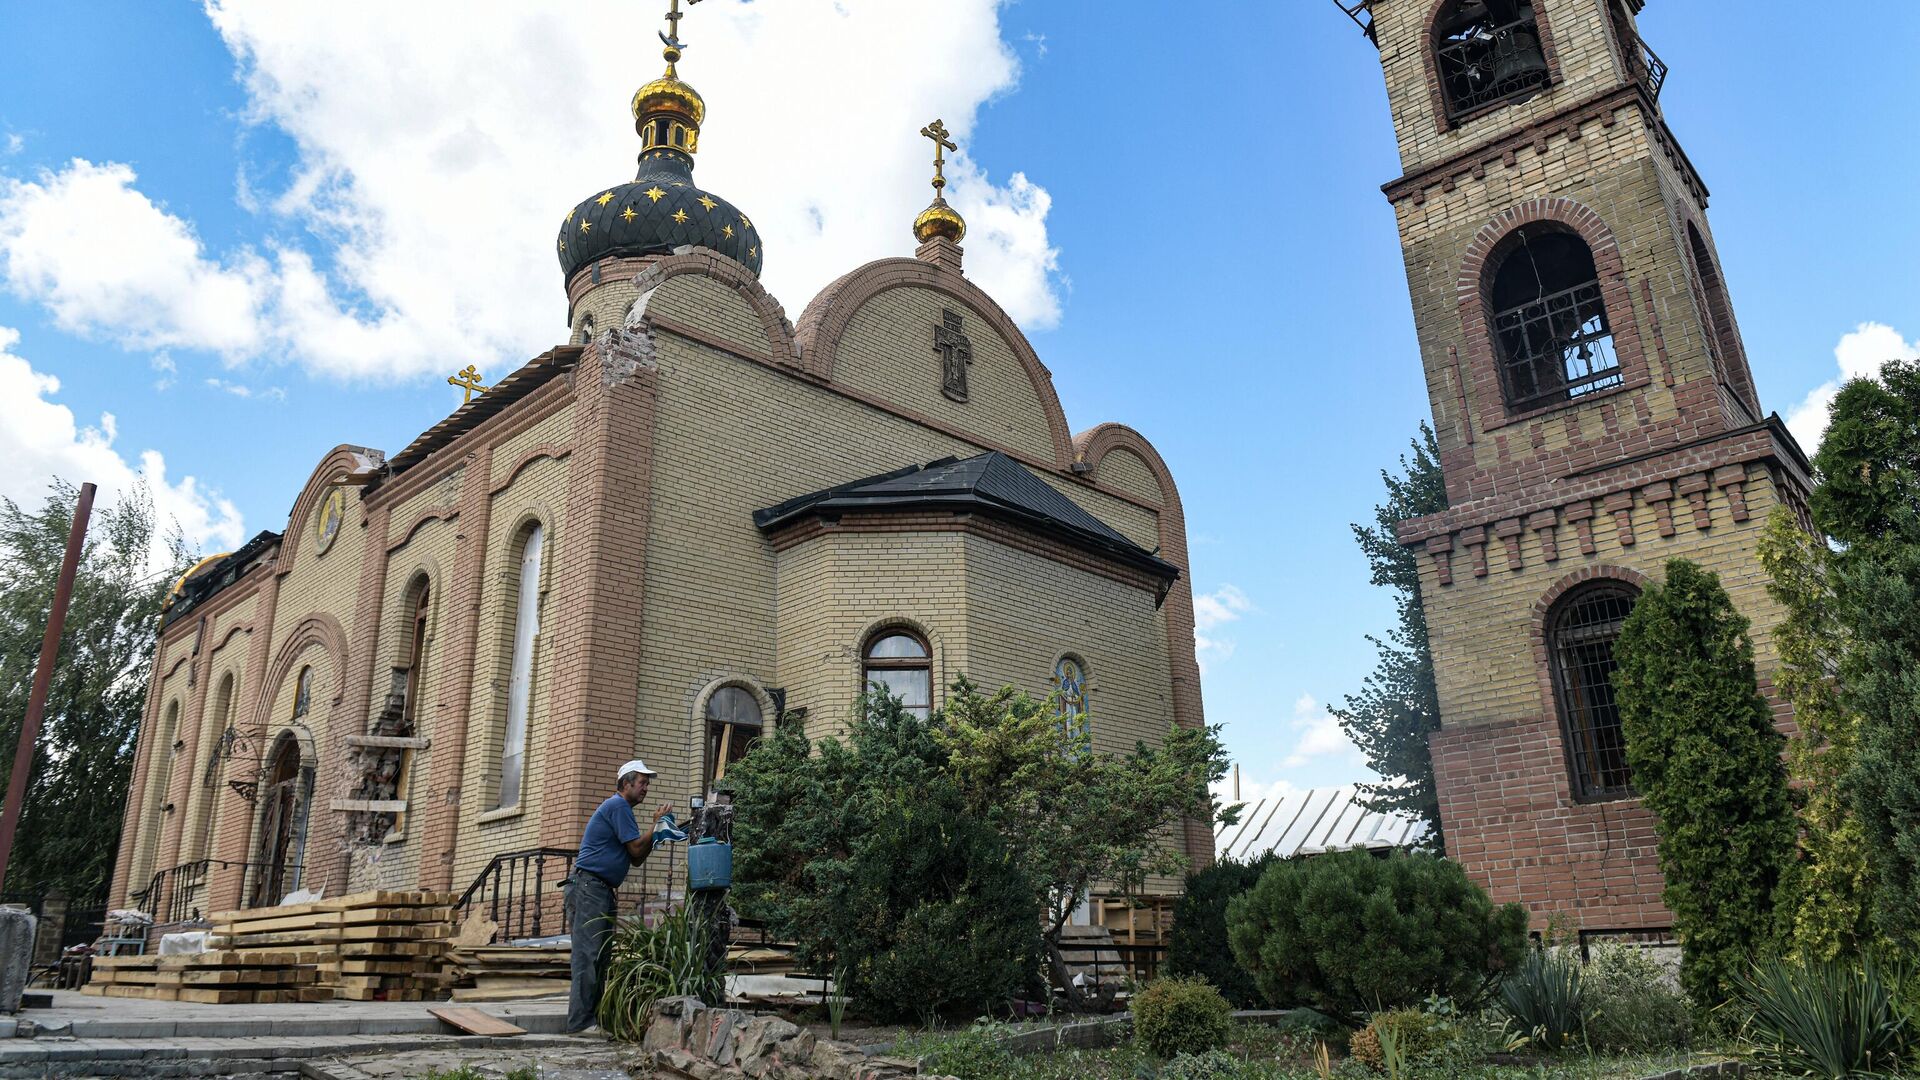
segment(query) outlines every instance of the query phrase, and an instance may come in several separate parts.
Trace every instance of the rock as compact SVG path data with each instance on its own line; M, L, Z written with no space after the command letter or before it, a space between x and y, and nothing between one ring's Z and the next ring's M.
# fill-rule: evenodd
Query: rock
M0 1012L11 1014L18 1012L29 975L37 930L36 919L31 912L22 908L0 907Z

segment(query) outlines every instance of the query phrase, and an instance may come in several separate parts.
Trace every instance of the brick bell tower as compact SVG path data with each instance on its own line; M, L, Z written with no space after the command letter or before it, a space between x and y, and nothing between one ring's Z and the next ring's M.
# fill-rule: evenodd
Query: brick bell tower
M1523 901L1539 920L1560 912L1588 931L1654 933L1668 929L1652 819L1634 793L1610 683L1613 640L1642 587L1677 555L1715 569L1754 629L1762 691L1773 701L1771 627L1779 620L1755 553L1768 513L1779 503L1803 514L1809 466L1778 417L1762 412L1706 220L1707 189L1659 111L1666 68L1636 32L1641 0L1336 0L1379 48L1404 174L1384 186L1399 228L1450 510L1402 524L1400 540L1418 553L1443 726L1430 740L1448 852L1501 901Z

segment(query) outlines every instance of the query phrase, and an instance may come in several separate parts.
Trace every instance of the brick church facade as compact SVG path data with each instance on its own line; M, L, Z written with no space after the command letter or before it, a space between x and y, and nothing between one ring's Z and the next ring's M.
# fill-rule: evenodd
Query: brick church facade
M1809 464L1777 416L1765 414L1753 382L1706 219L1707 188L1662 116L1658 99L1666 69L1635 29L1643 0L1375 0L1343 6L1367 27L1383 65L1404 174L1384 186L1400 235L1450 508L1400 525L1400 540L1420 555L1421 585L1438 686L1441 728L1430 740L1447 850L1501 901L1524 901L1537 919L1567 914L1585 931L1656 933L1668 928L1651 815L1634 796L1609 682L1613 638L1639 590L1677 556L1715 570L1752 626L1763 693L1776 702L1769 675L1776 662L1770 631L1782 614L1767 593L1755 550L1770 512L1782 504L1804 517Z
M915 223L917 254L855 267L810 301L795 324L757 279L764 252L750 216L692 181L704 101L674 70L675 41L666 73L633 97L641 164L636 180L593 191L559 223L567 341L528 361L395 453L342 445L325 454L294 498L286 527L200 565L179 583L163 619L111 896L168 918L275 902L293 889L464 888L503 855L573 848L621 762L638 755L660 773L654 793L677 803L711 788L763 730L799 714L815 737L843 724L864 686L878 680L914 706L934 705L954 678L1062 694L1067 708L1089 714L1096 748L1120 752L1202 718L1181 496L1158 451L1134 429L1111 423L1072 433L1044 365L1013 320L962 272L963 220L939 197ZM1171 841L1202 865L1212 856L1209 829L1197 822Z

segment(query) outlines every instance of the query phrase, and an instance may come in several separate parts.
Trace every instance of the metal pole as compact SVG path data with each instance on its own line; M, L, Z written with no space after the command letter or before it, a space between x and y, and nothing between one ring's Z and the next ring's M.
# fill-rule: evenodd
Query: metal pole
M0 888L4 887L6 871L23 807L25 792L66 617L96 489L94 483L84 483L81 488L38 659L25 718L20 731L3 812L0 816Z

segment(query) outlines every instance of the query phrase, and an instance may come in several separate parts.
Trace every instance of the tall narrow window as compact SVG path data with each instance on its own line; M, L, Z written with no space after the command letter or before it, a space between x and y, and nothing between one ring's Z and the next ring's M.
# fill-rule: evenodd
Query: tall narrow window
M1487 292L1507 407L1514 412L1575 398L1623 382L1593 255L1582 237L1557 227L1538 223L1523 226L1502 243L1503 252L1494 263Z
M1617 667L1613 648L1638 593L1628 584L1610 580L1586 586L1563 597L1550 614L1547 624L1549 653L1563 733L1566 742L1572 790L1576 800L1595 800L1631 794L1631 773L1626 758L1624 733L1610 677Z
M193 860L210 857L215 825L219 789L217 784L221 751L222 735L231 725L235 679L229 672L222 679L216 692L212 724L202 728L216 733L212 739L206 770L201 783L199 829L192 855Z
M1735 324L1727 291L1711 252L1697 227L1689 220L1686 230L1694 277L1694 284L1707 326L1709 351L1722 377L1734 390L1744 409L1753 394L1744 376L1745 370L1744 353Z
M533 662L539 630L540 575L543 550L543 528L536 523L527 533L520 552L517 595L514 614L507 715L502 751L500 787L496 807L503 808L518 806L521 795L526 738L533 682Z
M427 662L426 651L431 599L429 584L423 579L417 586L412 607L403 681L399 679L403 696L397 728L390 733L404 738L417 735L417 719ZM403 802L409 798L414 751L410 747L397 750L391 798ZM405 814L392 813L385 833L390 839L404 832Z
M705 788L710 789L724 777L731 765L739 761L760 738L764 725L764 718L759 701L751 691L741 686L725 686L715 691L709 698L704 710L707 733L705 762Z
M1435 66L1449 118L1458 119L1508 99L1523 99L1547 84L1550 76L1532 0L1455 0L1443 9L1434 26Z
M885 632L872 639L865 650L863 686L872 689L876 687L899 699L906 710L924 718L931 713L931 666L930 651L924 640L908 632L894 630Z

